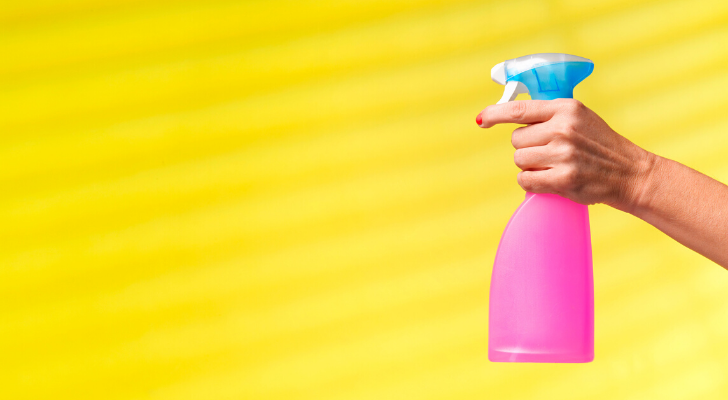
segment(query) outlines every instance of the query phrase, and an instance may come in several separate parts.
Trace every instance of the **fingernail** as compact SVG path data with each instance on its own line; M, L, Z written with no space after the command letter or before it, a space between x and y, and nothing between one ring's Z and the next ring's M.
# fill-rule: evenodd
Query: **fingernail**
M481 126L482 120L481 114L478 114L476 118L476 122L479 126L480 124Z

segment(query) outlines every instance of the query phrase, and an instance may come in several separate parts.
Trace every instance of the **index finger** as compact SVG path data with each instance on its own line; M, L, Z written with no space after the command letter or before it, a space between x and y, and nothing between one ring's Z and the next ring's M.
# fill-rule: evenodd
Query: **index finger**
M489 128L497 124L506 123L531 124L548 121L557 113L557 108L553 101L545 100L523 100L521 101L512 101L505 103L492 105L487 107L479 114L480 120L479 126L483 128Z

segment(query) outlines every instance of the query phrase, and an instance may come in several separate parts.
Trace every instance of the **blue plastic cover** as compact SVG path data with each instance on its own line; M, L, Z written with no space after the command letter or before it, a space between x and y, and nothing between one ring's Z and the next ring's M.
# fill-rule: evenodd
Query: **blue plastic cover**
M543 100L549 100L559 98L573 98L573 90L575 86L591 74L594 68L593 62L585 58L565 54L551 53L542 53L505 61L506 81L519 81L526 86L532 99Z

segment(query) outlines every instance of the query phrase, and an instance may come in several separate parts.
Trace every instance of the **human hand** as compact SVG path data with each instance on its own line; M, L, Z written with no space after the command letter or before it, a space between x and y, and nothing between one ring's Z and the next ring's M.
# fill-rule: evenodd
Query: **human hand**
M523 170L517 177L518 184L525 190L534 193L554 193L582 204L604 203L621 210L631 212L641 200L644 179L649 173L655 161L655 156L634 144L614 131L595 113L575 99L513 101L486 107L475 120L481 128L487 128L503 123L528 124L513 130L512 143L516 150L514 157L515 164Z

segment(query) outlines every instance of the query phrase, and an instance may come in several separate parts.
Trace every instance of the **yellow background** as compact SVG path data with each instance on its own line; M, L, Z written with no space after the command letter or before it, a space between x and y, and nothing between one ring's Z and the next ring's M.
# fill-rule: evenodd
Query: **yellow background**
M602 205L591 207L596 289L596 360L589 365L498 364L487 361L487 308L490 271L501 232L524 195L516 183L509 136L513 125L480 131L473 120L479 111L499 98L503 89L489 80L490 67L503 60L537 52L566 52L593 59L596 72L578 87L575 95L636 144L728 182L728 1L520 0L490 2L380 0L358 1L230 1L42 0L2 2L0 19L0 399L715 399L728 397L728 281L723 269L686 249L643 222Z

